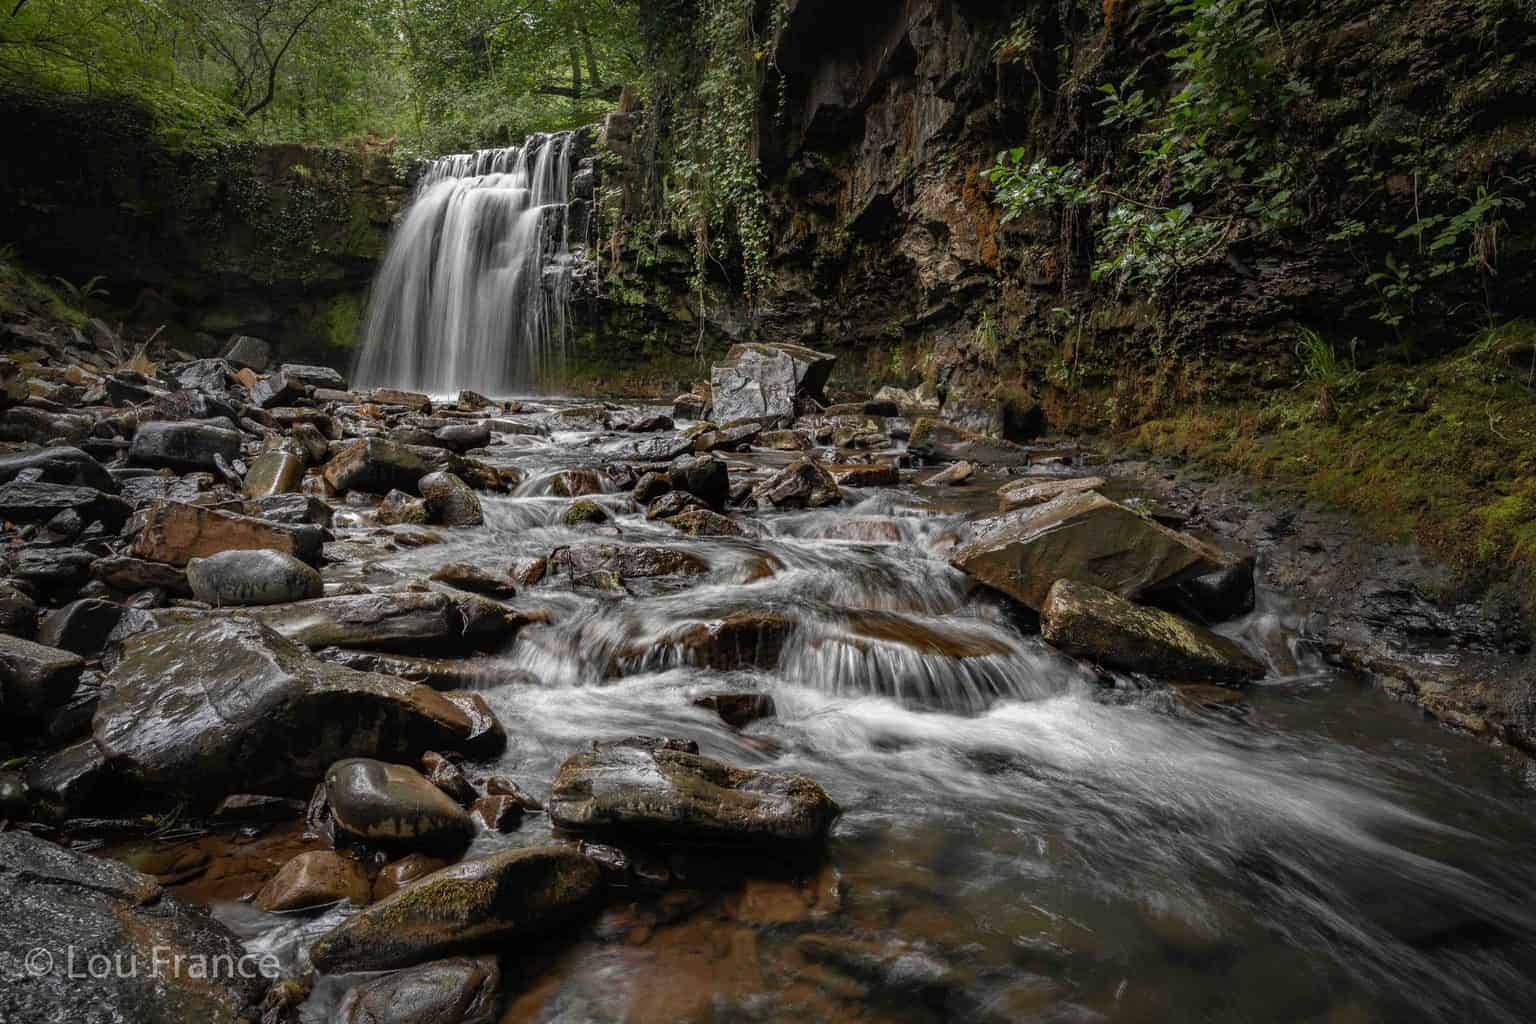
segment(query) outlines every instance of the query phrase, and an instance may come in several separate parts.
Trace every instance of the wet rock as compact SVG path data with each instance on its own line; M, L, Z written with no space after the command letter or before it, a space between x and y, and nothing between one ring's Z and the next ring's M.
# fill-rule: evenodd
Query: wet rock
M331 389L337 391L346 391L348 387L347 379L338 371L330 367L288 363L280 366L280 372L289 378L307 387Z
M139 465L170 468L177 471L216 470L218 457L230 463L239 458L242 434L238 431L217 422L193 421L176 422L156 421L140 425L133 438L129 453L130 461Z
M296 911L331 905L346 900L357 906L366 906L371 900L371 886L365 870L358 862L333 851L324 850L303 853L289 860L257 894L254 901L257 908L269 912Z
M343 760L330 767L325 776L326 794L338 834L368 844L453 855L464 848L472 837L475 829L467 813L459 804L413 768L364 758Z
M724 693L706 696L695 700L693 705L713 711L726 723L735 729L741 729L755 721L776 715L774 699L769 695L753 693Z
M777 666L786 640L793 629L793 622L780 614L769 612L737 612L713 622L684 624L664 635L656 646L674 646L683 663L723 671L755 668L769 670ZM626 648L624 655L634 658L639 652Z
M821 466L809 460L800 460L757 486L753 492L754 498L780 509L819 508L841 503L843 496L836 480Z
M272 351L270 344L263 339L242 335L234 338L222 357L238 368L246 368L261 374L271 365Z
M175 566L127 556L111 556L94 561L91 567L92 577L103 582L116 591L133 592L156 588L180 595L191 595L190 586L187 581L185 570Z
M483 760L499 757L507 748L507 735L504 728L482 695L472 690L443 691L441 696L455 706L465 716L469 723L468 734L458 747L467 756Z
M215 607L283 604L322 596L324 587L320 574L310 566L289 555L277 551L249 550L245 551L226 551L204 558L191 558L186 567L188 582L196 599Z
M338 595L265 608L251 613L283 636L314 649L331 646L388 649L440 644L460 649L507 636L518 622L503 607L468 595L407 591L393 593Z
M36 481L63 485L88 487L109 494L118 492L116 480L100 463L86 453L75 447L59 446L28 453L0 456L0 482L9 483L22 474L37 471Z
M573 498L587 495L604 493L605 488L601 475L594 469L575 469L561 472L555 475L550 482L550 493L556 496Z
M838 484L853 487L873 487L896 486L900 484L900 474L895 465L886 463L875 463L871 464L854 463L825 466L827 472Z
M237 937L211 918L182 905L150 878L112 861L65 849L21 832L0 834L0 946L20 957L29 949L45 949L53 955L45 971L9 971L0 994L0 1015L12 1021L127 1021L144 1024L196 1021L200 1024L245 1024L258 1018L259 1002L269 980L253 969L248 979L234 972L151 969L151 965L241 963L245 951ZM138 970L85 970L97 958L109 964L138 964Z
M535 812L543 810L542 802L530 794L514 781L500 776L488 779L485 784L485 789L488 795L509 797L516 801L524 811Z
M1106 590L1087 584L1062 578L1053 585L1041 610L1042 638L1059 649L1116 670L1145 673L1168 679L1236 684L1263 678L1264 667L1235 643L1204 628L1157 609L1138 606Z
M410 883L433 873L447 866L447 861L421 853L413 853L389 863L380 869L373 886L373 900L382 900Z
M12 636L0 634L0 695L6 730L39 722L70 699L79 683L85 663L79 654Z
M548 564L546 559L538 557L524 557L514 560L508 567L508 574L516 582L524 586L532 586L542 581L547 571Z
M675 575L701 575L708 572L708 565L700 558L685 550L655 545L626 545L590 543L574 545L557 551L550 561L557 572L580 576L591 573L612 572L623 578L648 578Z
M917 420L913 426L907 449L916 457L928 462L945 462L968 461L984 465L1007 466L1024 466L1030 462L1029 450L1012 442L979 434L935 418L925 417Z
M412 447L377 438L368 438L351 443L333 456L325 466L323 476L334 490L343 494L354 490L383 495L395 489L415 494L421 479L438 468L431 459Z
M975 474L976 468L974 464L962 461L954 464L922 481L922 486L955 486L965 483Z
M256 498L297 491L304 475L305 463L304 457L295 453L279 450L269 450L256 457L251 463L242 485L242 490L246 497Z
M90 578L91 569L96 557L89 551L78 548L63 547L59 548L24 548L16 554L11 566L11 573L14 577L31 585L44 598L53 602L67 600L75 596Z
M286 554L312 565L319 560L324 542L324 531L312 525L291 525L179 502L156 501L147 510L143 527L136 536L131 551L135 558L184 567L191 560L234 550L269 550Z
M593 500L582 499L570 503L562 514L561 521L563 525L573 527L577 526L602 524L608 521L610 517L608 512L599 504Z
M421 762L424 774L437 788L461 805L467 806L476 799L476 793L461 768L451 760L443 755L433 751L429 751L423 755Z
M476 959L458 958L445 959L403 971L357 986L348 993L337 1012L337 1024L478 1024L492 1020L496 1009L501 977L496 958L488 956Z
M242 503L245 514L275 522L291 525L310 524L329 529L333 521L334 513L331 507L322 500L305 494L287 493L251 499Z
M303 396L304 391L302 383L291 378L281 370L260 379L249 391L251 405L261 409L272 409L282 407L290 407Z
M213 818L221 823L240 824L255 824L297 820L303 818L305 811L305 802L293 799L251 794L233 794L223 799L214 810Z
M557 431L602 431L609 429L609 413L603 406L592 405L558 410L548 417L551 429Z
M658 498L672 491L673 487L666 474L658 472L647 472L640 477L632 492L632 496L637 503L648 504Z
M878 390L874 398L873 402L897 406L900 415L911 416L936 415L940 410L941 402L937 392L933 385L925 383L913 389L904 389L886 385Z
M805 432L797 430L775 430L761 433L755 441L755 446L762 449L780 451L807 451L815 445Z
M318 970L327 973L396 969L460 953L524 943L552 932L595 910L602 879L597 864L570 847L546 846L511 850L458 864L429 875L358 913L318 940L311 949L311 959Z
M673 430L675 426L674 421L668 416L658 414L640 415L630 418L611 421L612 429L620 429L633 433L650 433Z
M8 581L0 581L0 632L23 638L32 638L35 634L39 611L38 605L30 595Z
M438 471L422 477L418 485L431 521L437 524L452 527L466 527L483 525L484 517L480 501L472 489L460 478L454 474L443 471Z
M433 444L460 453L489 446L491 439L491 431L488 423L476 423L472 424L454 424L440 428L433 433Z
M86 657L97 657L104 650L109 636L123 618L124 606L94 597L72 602L48 614L39 627L37 638L39 643Z
M471 816L476 825L484 831L505 833L515 830L521 822L523 815L523 808L515 798L503 795L492 795L476 799L471 808Z
M22 442L45 445L61 441L71 444L84 444L94 425L93 417L86 415L50 412L28 406L19 406L0 412L0 442Z
M696 509L666 519L667 524L683 533L693 536L745 536L745 531L733 519L706 509Z
M458 589L499 598L508 598L516 595L516 586L511 578L481 568L466 562L447 563L433 573L430 579Z
M646 516L647 520L668 519L695 510L711 511L703 501L691 494L681 491L672 491L662 495L651 502L647 507Z
M1196 538L1207 544L1223 561L1220 569L1148 595L1148 603L1202 623L1217 623L1249 613L1254 609L1256 596L1254 578L1257 558L1251 550L1212 534L1195 533Z
M116 532L132 513L131 505L115 494L104 493L93 488L35 481L14 480L0 487L0 518L21 523L47 522L62 513L71 512L78 515L83 525L101 521L110 532Z
M397 406L423 413L429 412L432 407L430 396L420 393L406 391L390 388L375 388L371 394L371 398L374 403L387 406Z
M999 511L1004 512L1040 505L1064 495L1096 490L1105 486L1106 481L1101 476L1086 477L1036 482L1028 480L1011 483L999 489Z
M413 761L428 749L455 749L469 736L470 722L457 707L427 687L325 663L257 622L236 617L215 617L145 633L126 641L121 659L106 678L92 736L113 767L146 788L212 801L233 790L281 795L301 794L336 761L351 757L382 757Z
M425 500L412 497L401 490L391 490L382 500L375 512L375 519L382 525L424 525L429 522L429 514Z
M711 393L714 419L724 423L751 418L794 418L797 398L823 400L825 386L835 363L834 356L793 345L738 344L732 347L723 362L711 368Z
M92 806L92 802L113 774L102 752L92 740L84 739L31 762L26 769L26 782L30 797L45 816L58 819L80 816Z
M669 465L668 474L669 480L674 490L691 494L717 512L723 511L729 498L730 485L728 468L722 460L709 455L683 456Z
M25 818L29 810L29 805L27 789L23 776L14 772L0 772L0 821L10 821Z
M1194 538L1172 531L1093 491L1066 495L1039 506L1019 510L973 523L971 540L951 554L951 564L994 589L1037 611L1042 607L1052 583L1065 577L1098 586L1130 599L1152 590L1211 572L1220 566L1220 556Z
M807 777L734 768L700 755L657 746L616 744L577 754L563 762L546 805L556 826L578 832L596 832L659 839L736 845L820 843L840 809L817 783Z
M763 431L763 426L758 422L753 420L701 431L693 437L692 447L694 452L701 453L719 451L734 452L747 450Z
M836 935L808 934L797 939L796 948L809 962L827 965L852 978L877 985L884 990L938 1004L946 1003L975 986L975 979L971 974L939 959L924 949L904 943L876 942Z

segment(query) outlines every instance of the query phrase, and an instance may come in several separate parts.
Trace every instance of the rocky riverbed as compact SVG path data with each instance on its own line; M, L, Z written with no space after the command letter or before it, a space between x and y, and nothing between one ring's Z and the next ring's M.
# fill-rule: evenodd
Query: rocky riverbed
M44 345L5 367L0 503L9 560L0 598L0 744L2 1010L12 1019L347 1021L772 1020L1520 1019L1536 991L1529 851L1536 808L1507 754L1429 724L1346 673L1332 626L1271 582L1298 558L1197 489L1038 431L1020 410L945 407L921 389L833 401L829 356L792 346L738 346L699 389L664 406L353 390L333 369L270 363L261 342L239 338L223 358L120 362L85 345ZM260 957L260 978L74 976L63 966L71 951ZM1391 634L1410 676L1413 630ZM46 971L24 957L38 947L57 955ZM1369 632L1369 615L1334 618Z

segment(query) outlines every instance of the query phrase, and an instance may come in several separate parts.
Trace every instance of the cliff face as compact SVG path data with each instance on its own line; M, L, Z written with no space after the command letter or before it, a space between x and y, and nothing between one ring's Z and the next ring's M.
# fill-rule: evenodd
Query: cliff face
M231 143L173 152L157 141L146 116L136 108L113 102L8 96L0 107L0 129L15 142L0 165L0 237L26 264L80 286L96 276L116 319L150 329L166 324L166 338L193 351L215 347L233 333L252 333L275 342L284 357L345 364L375 264L383 254L390 225L408 195L405 173L391 163L387 150Z
M1432 169L1472 196L1478 184L1521 180L1531 159L1536 68L1530 58L1530 18L1521 8L1459 0L1428 3L1276 2L1265 8L1285 52L1274 56L1313 90L1290 126L1319 182L1310 202L1364 210L1366 242L1348 247L1327 241L1327 225L1241 241L1192 270L1155 303L1089 281L1088 221L1040 213L1004 224L983 173L1003 148L1022 147L1029 160L1082 163L1096 172L1136 158L1136 145L1123 128L1101 125L1100 87L1133 73L1155 94L1176 89L1166 56L1182 14L1170 3L982 3L963 0L800 2L791 2L762 98L758 141L772 228L769 286L751 309L719 278L700 297L686 286L687 260L681 246L613 260L603 300L587 314L597 324L616 314L649 340L642 364L748 337L814 343L842 354L841 375L861 383L1028 381L1033 387L1112 388L1118 424L1133 423L1190 397L1269 390L1292 381L1297 322L1388 346L1404 339L1418 355L1443 350L1484 307L1519 316L1531 308L1530 232L1518 223L1505 232L1503 258L1489 290L1437 280L1395 334L1376 320L1381 287L1369 283L1399 228L1425 216L1423 189ZM1030 30L1018 45L1000 45L1022 15ZM623 140L615 147L632 165L635 155Z

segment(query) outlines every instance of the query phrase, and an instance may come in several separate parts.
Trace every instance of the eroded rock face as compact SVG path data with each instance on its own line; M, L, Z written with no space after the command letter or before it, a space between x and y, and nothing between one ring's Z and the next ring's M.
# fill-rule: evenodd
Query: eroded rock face
M951 564L1033 610L1040 610L1053 583L1066 578L1096 585L1130 599L1154 589L1208 573L1220 566L1219 556L1198 540L1168 529L1093 491L1065 495L1039 506L1019 510L974 523L972 538L951 555Z
M136 1024L234 1024L255 1021L267 978L197 977L190 971L152 971L150 964L167 964L172 957L225 957L235 963L245 952L235 935L202 913L184 906L151 879L117 863L64 849L20 831L0 834L0 947L14 952L18 964L30 949L49 949L54 959L48 972L8 972L0 989L0 1018L15 1021L130 1021ZM140 971L89 972L77 969L95 956L136 956ZM70 977L65 951L72 952L77 971Z
M492 1020L495 1012L501 977L496 957L449 958L406 970L357 986L343 1000L337 1014L339 1024L475 1024Z
M804 397L820 401L835 361L834 356L793 345L742 344L731 347L724 362L713 367L711 373L713 415L716 422L727 424L740 419L793 418L796 412L796 398Z
M427 687L323 662L254 620L236 617L212 617L143 634L126 641L122 658L107 677L93 724L93 740L116 771L149 789L203 798L211 803L231 791L304 796L334 761L361 756L413 761L428 749L456 749L470 735L471 723L457 707Z
M454 955L538 938L594 910L602 887L598 865L569 846L547 846L511 850L483 858L465 861L421 878L349 919L313 944L310 956L316 968L325 973L398 969Z
M475 829L463 808L425 777L410 767L363 758L338 761L326 772L325 789L338 834L369 844L454 855L467 845Z
M552 820L561 828L622 836L733 845L768 843L820 843L840 809L816 782L803 776L734 768L695 753L670 748L660 743L621 742L574 755L562 765L546 805Z
M1064 579L1053 584L1041 612L1042 637L1057 648L1119 671L1140 672L1172 680L1237 684L1262 678L1265 667L1232 641L1167 612L1134 604L1115 594L1089 584Z
M247 551L227 551L205 558L193 558L187 564L187 578L195 599L217 607L279 604L320 597L324 589L320 574L312 567L293 557L278 551L251 550Z

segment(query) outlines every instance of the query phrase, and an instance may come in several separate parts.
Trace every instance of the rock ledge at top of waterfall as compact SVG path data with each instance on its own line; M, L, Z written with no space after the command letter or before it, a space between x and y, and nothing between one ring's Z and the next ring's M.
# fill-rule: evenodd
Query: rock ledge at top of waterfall
M804 399L824 403L824 391L837 357L797 345L747 343L732 346L723 362L711 368L711 386L714 421L724 424L745 419L793 419L797 413L797 400Z

